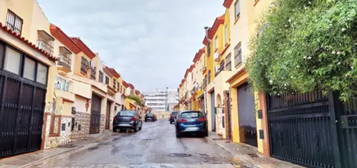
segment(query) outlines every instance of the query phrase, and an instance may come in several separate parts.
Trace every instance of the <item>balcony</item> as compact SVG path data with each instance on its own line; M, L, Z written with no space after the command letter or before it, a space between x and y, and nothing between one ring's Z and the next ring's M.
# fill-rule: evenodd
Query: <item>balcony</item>
M217 51L214 55L214 59L217 63L219 61L220 55Z
M218 76L220 72L221 72L225 69L224 65L224 61L223 61L220 63L221 64L216 66L216 71L215 69L216 74L214 75Z
M53 46L47 42L42 40L38 40L37 42L38 48L43 50L51 55L53 55Z
M37 44L38 48L42 49L43 50L51 55L53 55L53 47L52 43L55 39L48 33L44 30L38 30L37 33L38 37Z
M96 67L91 67L90 70L90 75L91 79L96 80Z
M59 58L58 65L61 66L67 70L69 70L70 72L71 68L71 58L67 55L60 55Z

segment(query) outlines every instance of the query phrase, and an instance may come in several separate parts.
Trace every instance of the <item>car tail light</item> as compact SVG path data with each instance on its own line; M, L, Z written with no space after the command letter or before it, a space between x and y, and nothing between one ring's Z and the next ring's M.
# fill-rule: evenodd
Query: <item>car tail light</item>
M177 122L182 123L183 122L187 122L187 119L182 118L178 120L177 121Z
M133 118L132 116L131 121L136 121L138 119L134 117Z
M207 121L206 120L206 118L204 117L200 117L198 120L198 121L203 122Z

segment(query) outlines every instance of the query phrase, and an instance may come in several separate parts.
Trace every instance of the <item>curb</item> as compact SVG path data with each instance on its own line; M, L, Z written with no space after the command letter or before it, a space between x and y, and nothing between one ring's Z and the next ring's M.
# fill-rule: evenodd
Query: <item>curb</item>
M83 151L84 150L85 150L98 145L98 143L94 143L94 144L83 145L73 149L71 149L67 151L62 152L51 156L45 157L30 163L20 166L19 168L28 168L40 163L46 160L57 157L58 156L65 154L72 154Z
M232 155L232 159L230 160L235 164L240 165L251 168L261 168L251 164L250 163L249 159L243 158L246 156L239 156L233 152L232 152L223 145L222 145L219 143L218 143L211 138L212 137L207 137L206 139L215 144L219 147L221 148Z
M246 155L248 154L237 154L228 149L227 147L215 141L209 137L206 138L211 142L215 143L218 146L226 151L232 155L232 162L239 165L245 166L251 168L264 168L265 166L258 163L257 165L253 165L252 162L253 162L249 156ZM272 161L277 161L279 166L277 167L292 168L304 168L303 166L297 165L294 164L289 162L278 160L274 158L269 158L271 157L267 158ZM262 157L258 152L257 154L260 158L264 158L266 157ZM280 165L281 164L283 165Z
M82 151L86 150L90 148L95 147L99 145L99 142L107 140L106 139L106 135L102 134L104 135L99 136L94 139L94 142L83 145L80 145L72 149L66 150L68 151L61 152L57 154L51 156L45 157L30 163L20 166L18 167L21 168L27 168L37 165L35 164L39 164L44 161L64 154L71 154L78 153Z

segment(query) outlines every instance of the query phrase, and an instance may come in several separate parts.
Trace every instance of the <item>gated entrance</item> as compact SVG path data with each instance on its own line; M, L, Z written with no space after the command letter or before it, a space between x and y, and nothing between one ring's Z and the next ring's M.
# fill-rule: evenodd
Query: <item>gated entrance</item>
M254 146L257 146L257 140L256 121L256 117L255 108L254 97L252 88L249 84L245 84L239 87L238 88L238 98L239 124L240 138L241 142Z
M356 145L357 137L356 123L357 99L353 99L345 103L340 102L336 96L331 95L327 96L318 91L304 94L293 94L277 96L269 96L268 103L268 114L271 149L271 153L273 157L311 167L339 167L348 168L357 166L357 149Z
M92 96L91 116L90 121L90 134L95 134L100 132L100 128L101 112L101 97L98 96L94 94Z
M13 155L39 150L41 147L41 141L43 118L45 103L47 72L47 67L29 58L25 55L9 47L5 47L0 43L0 110L0 158ZM11 69L11 73L6 67L3 69L2 64L5 55L5 59L15 59L13 63L18 64L18 69ZM37 77L44 75L45 79L43 80L38 80ZM27 76L29 72L34 72L33 76ZM16 57L21 58L16 62ZM44 70L39 72L38 69ZM23 76L28 77L26 80ZM28 72L24 72L25 68ZM30 63L33 67L31 69ZM11 56L12 58L6 57Z

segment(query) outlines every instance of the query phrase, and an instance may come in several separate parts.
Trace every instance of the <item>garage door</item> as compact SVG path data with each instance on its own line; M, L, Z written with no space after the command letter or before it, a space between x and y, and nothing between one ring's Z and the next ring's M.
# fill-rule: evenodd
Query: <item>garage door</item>
M3 62L4 55L11 56L11 62L6 60L5 64L4 70L0 69L0 140L0 158L17 154L35 151L41 149L41 141L43 118L46 91L47 71L47 67L27 58L24 54L21 54L15 50L10 48L5 48L0 44L0 62ZM41 70L34 73L29 72L35 72L36 69ZM21 70L23 69L28 71L26 73ZM5 65L12 65L11 68ZM7 50L7 54L2 54ZM9 57L5 58L5 59L9 59Z
M249 84L245 84L239 87L238 88L238 106L239 122L240 138L241 142L254 146L257 146L257 140L256 121L256 117L255 108L254 97L252 88Z
M94 94L92 96L91 116L90 121L90 134L95 134L100 132L100 128L101 112L101 97L98 96Z

